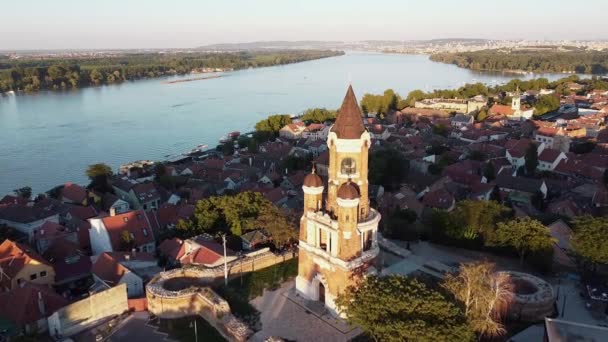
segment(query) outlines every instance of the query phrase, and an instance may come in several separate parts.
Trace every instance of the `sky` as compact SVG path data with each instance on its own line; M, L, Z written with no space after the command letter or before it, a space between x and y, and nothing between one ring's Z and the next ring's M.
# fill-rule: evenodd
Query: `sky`
M444 38L540 39L549 40L574 39L608 39L608 28L605 23L608 10L608 0L583 0L574 2L563 0L305 0L106 0L4 0L2 6L0 20L0 50L39 49L174 48L188 48L209 44L277 40L334 40L345 41L370 40L406 40Z

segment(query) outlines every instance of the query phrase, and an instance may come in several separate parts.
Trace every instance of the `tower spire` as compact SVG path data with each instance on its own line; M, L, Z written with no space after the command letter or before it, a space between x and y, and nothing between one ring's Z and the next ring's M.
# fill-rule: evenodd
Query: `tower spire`
M359 139L365 130L362 119L362 115L355 95L351 84L348 89L338 113L337 118L331 130L333 132L337 135L339 139Z

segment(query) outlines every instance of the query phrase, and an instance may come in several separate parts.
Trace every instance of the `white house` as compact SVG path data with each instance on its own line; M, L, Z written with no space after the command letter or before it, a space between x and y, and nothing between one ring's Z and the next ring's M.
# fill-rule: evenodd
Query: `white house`
M0 223L14 228L22 233L27 234L30 239L32 238L35 231L37 230L47 221L55 223L59 223L59 215L57 212L43 208L35 206L16 204L12 204L0 207Z
M144 296L144 283L152 277L157 272L162 271L157 265L157 260L149 253L128 253L103 253L97 257L92 266L92 274L97 285L109 288L114 287L120 284L126 284L127 288L127 294L129 298L135 298Z
M541 171L553 171L562 160L568 160L566 154L561 151L554 149L550 148L546 148L539 154L538 159L538 164L537 169Z
M156 221L151 221L143 210L137 210L121 214L97 218L92 218L88 220L92 226L89 232L91 244L91 248L94 255L100 254L104 252L127 251L134 249L141 252L146 252L153 253L155 250L155 241L152 224Z

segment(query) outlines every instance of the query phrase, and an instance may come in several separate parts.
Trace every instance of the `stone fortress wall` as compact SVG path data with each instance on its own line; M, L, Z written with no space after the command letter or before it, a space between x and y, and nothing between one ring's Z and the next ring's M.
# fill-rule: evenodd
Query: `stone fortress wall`
M160 273L147 284L146 289L147 304L149 312L161 318L171 319L189 316L199 315L212 325L229 341L246 341L253 332L247 325L238 319L232 314L228 303L209 287L215 281L224 277L224 267L222 265L214 268L208 268L197 266L189 266ZM228 264L228 273L229 277L262 269L295 258L296 253L287 253L280 256L266 250L249 254L245 257L234 261Z
M60 309L48 317L49 333L53 336L72 336L106 319L120 315L128 310L128 304L126 284L119 284L121 285L91 295L87 298L78 301Z

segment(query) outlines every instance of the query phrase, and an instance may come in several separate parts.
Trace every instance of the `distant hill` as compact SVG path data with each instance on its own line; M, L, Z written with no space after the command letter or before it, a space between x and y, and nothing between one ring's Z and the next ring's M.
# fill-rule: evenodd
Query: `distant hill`
M253 50L276 49L330 49L344 44L343 42L335 41L314 41L263 41L239 43L227 43L206 45L195 48L198 50L207 51L230 51Z

